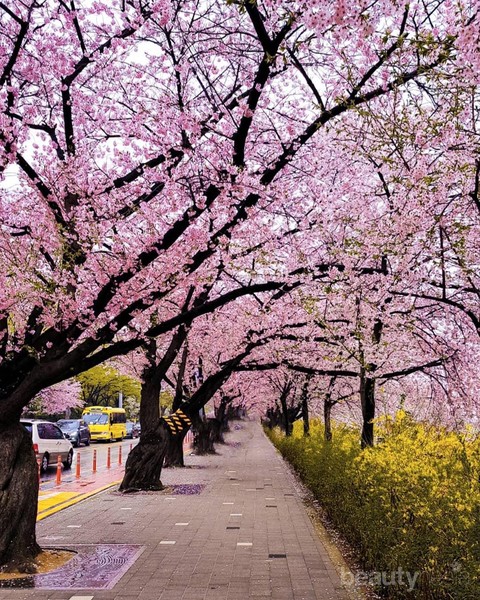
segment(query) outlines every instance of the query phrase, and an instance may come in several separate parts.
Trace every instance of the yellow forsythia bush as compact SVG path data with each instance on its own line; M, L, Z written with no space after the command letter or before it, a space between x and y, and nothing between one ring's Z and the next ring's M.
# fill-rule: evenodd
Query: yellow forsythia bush
M273 442L313 492L336 527L356 549L370 580L378 584L378 591L388 598L406 598L426 600L480 600L480 437L471 434L454 432L427 424L416 422L401 410L395 417L377 421L376 430L379 441L374 448L360 450L358 430L337 424L334 428L332 443L324 440L322 422L312 422L310 437L303 437L302 423L295 423L293 436L287 438L277 430L268 433ZM409 573L412 586L407 585L406 579L397 575ZM389 575L382 579L382 573Z

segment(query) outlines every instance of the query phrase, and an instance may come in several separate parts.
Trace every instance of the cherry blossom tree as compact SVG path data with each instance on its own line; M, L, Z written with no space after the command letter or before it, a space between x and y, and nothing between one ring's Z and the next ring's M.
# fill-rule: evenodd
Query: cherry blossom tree
M43 389L32 401L27 408L29 413L34 412L49 415L57 415L73 409L80 409L83 405L81 385L75 380L66 380L47 388Z
M424 82L438 70L455 72L457 62L475 64L478 20L469 4L441 2L431 6L389 2L370 5L282 0L278 2L137 0L115 4L108 2L1 1L0 6L0 169L18 175L18 184L0 190L0 432L0 482L2 509L0 516L0 563L29 561L39 551L34 532L36 501L35 464L30 442L17 423L23 407L41 390L162 335L172 335L190 321L244 295L271 292L292 284L298 265L288 260L266 267L263 255L278 246L277 259L285 254L281 245L298 236L298 244L321 220L331 193L321 179L336 161L334 128L350 114L374 113L386 96L401 102L401 89ZM222 279L205 302L182 309L190 285L200 289L223 264ZM194 411L225 378L225 373L209 376L191 398ZM308 254L301 268L331 269L332 257ZM224 366L227 373L245 358L241 351ZM161 442L169 435L165 423L156 435ZM244 270L254 256L255 274Z

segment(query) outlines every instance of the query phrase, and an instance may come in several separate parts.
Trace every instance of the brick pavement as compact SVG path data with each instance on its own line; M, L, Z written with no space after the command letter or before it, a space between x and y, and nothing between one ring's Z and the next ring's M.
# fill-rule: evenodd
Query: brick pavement
M227 445L219 446L217 455L206 457L188 456L189 469L165 469L162 480L166 485L184 485L183 490L195 491L204 486L201 494L155 493L125 495L109 490L47 518L38 524L38 539L42 546L53 545L68 548L70 544L140 544L143 548L142 554L111 589L54 590L34 589L0 589L0 600L67 600L74 598L101 600L243 600L247 598L282 600L345 600L349 597L341 587L339 577L305 510L295 479L256 423L244 421L227 436Z

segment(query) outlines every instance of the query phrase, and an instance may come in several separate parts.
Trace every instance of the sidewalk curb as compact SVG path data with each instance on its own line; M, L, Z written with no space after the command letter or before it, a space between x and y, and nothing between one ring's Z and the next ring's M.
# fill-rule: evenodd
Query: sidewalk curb
M338 547L323 524L316 508L308 498L302 498L305 508L310 519L320 540L324 546L336 571L340 578L346 573L354 577L354 573L346 561ZM368 600L368 596L364 590L343 585L342 588L347 594L351 600Z
M87 493L79 495L58 505L51 508L47 509L37 516L37 522L41 521L51 515L59 512L64 509L81 502L91 497L101 493L112 487L121 483L121 480L117 480L99 488Z
M346 573L354 579L354 573L348 564L339 548L324 525L319 514L317 509L313 503L314 498L312 493L301 479L292 466L275 446L264 432L265 437L274 448L277 454L302 490L301 500L304 506L308 516L313 525L318 537L324 546L339 578ZM342 585L341 588L348 596L350 600L368 600L371 598L364 589Z

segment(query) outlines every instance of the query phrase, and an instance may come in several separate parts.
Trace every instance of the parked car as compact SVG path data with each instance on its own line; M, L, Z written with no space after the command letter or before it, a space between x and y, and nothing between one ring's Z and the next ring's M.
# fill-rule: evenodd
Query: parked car
M81 419L64 419L57 421L57 424L65 435L65 437L71 441L74 447L79 447L81 443L85 443L87 447L90 443L91 435L87 423Z
M140 424L131 422L132 421L127 421L126 424L127 433L125 437L133 439L134 438L138 438L140 434Z
M46 421L31 419L21 419L21 423L31 435L33 445L37 460L40 460L40 469L43 474L49 467L57 464L59 454L65 469L70 469L73 461L73 448L71 442L65 438L63 432L56 424Z

